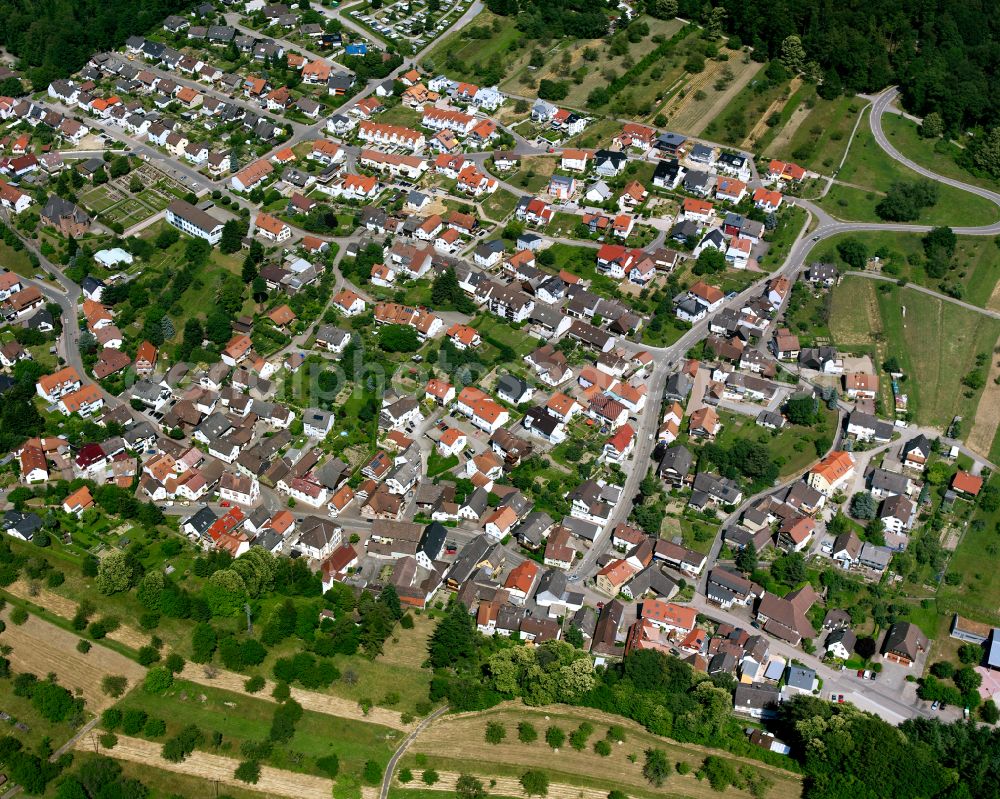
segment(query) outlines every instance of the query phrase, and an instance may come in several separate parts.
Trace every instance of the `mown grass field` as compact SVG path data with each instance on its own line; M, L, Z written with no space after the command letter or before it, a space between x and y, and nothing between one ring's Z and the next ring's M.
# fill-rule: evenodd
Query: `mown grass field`
M837 253L837 245L847 238L855 238L865 243L870 254L880 256L884 269L893 275L936 290L941 290L943 284L959 283L963 287L962 299L971 304L1000 311L1000 298L997 294L997 286L1000 279L1000 246L991 238L970 236L959 237L954 262L956 268L950 271L941 279L929 277L924 268L924 254L921 234L886 231L873 231L839 235L823 241L809 260L834 262L842 270L849 269Z
M79 637L33 615L22 625L15 625L10 620L10 607L2 613L7 628L0 636L0 644L11 647L10 660L12 669L17 672L31 672L43 680L48 673L55 673L61 685L86 701L86 711L97 713L115 702L101 691L101 680L108 674L126 676L131 687L144 679L146 669L135 662L100 644L94 644L88 653L82 654L76 650Z
M920 165L944 176L996 191L1000 185L998 181L982 176L974 175L954 160L961 152L960 148L952 142L942 139L924 139L919 134L919 126L911 120L893 113L885 113L882 118L883 129L893 145L903 155Z
M874 209L893 183L922 180L919 176L892 159L878 145L868 127L867 111L851 143L847 159L836 179L848 185L834 185L819 204L835 217L845 220L875 222L881 221ZM1000 213L992 202L956 188L937 183L938 201L931 207L923 209L916 223L920 224L966 226L986 225L996 221Z
M554 705L534 709L517 705L504 705L490 711L441 717L416 739L400 765L410 767L417 776L422 768L416 758L439 770L466 772L486 778L518 777L528 768L541 769L548 773L551 783L549 796L570 797L581 791L590 796L616 788L641 799L667 796L700 799L717 796L706 782L697 780L693 773L708 754L717 754L735 763L748 765L766 774L774 782L766 795L771 799L790 799L801 796L802 784L798 776L772 766L698 746L682 744L649 734L631 721L598 711ZM641 776L642 752L651 746L665 750L672 762L687 762L693 769L688 775L672 774L662 788L655 789ZM569 744L555 752L544 741L545 730L550 726L559 726L567 735L585 720L594 725L594 732L584 750L577 752ZM604 737L610 724L621 725L626 731L626 741L614 745L609 757L601 757L593 751L593 743ZM487 721L497 721L507 729L507 736L500 745L485 744L484 733ZM539 733L539 739L528 745L517 740L517 724L522 721L530 722ZM725 795L736 797L750 796L746 792L729 788ZM638 754L636 762L631 762L629 754Z
M805 115L794 111L763 150L768 157L793 161L813 171L829 173L838 166L847 146L863 101L845 96L832 101L824 100L814 95L805 95L800 107L806 111Z
M916 422L945 429L956 414L970 421L975 415L981 390L974 391L962 385L962 378L976 368L976 355L992 352L1000 332L1000 322L956 305L891 283L879 283L855 276L847 276L834 290L831 309L830 328L834 343L847 351L862 351L874 353L876 365L893 355L898 359L907 378L902 388L909 396L910 410ZM884 378L881 386L884 403L888 403L892 395Z

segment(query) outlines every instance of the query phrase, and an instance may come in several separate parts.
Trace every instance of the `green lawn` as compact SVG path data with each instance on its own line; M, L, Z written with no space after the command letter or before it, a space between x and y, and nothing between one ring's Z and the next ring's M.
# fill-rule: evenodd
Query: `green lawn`
M240 746L246 740L266 740L277 703L185 681L177 681L165 695L152 695L142 691L133 691L118 705L123 710L133 708L143 710L151 717L163 719L167 724L167 738L187 725L194 724L206 733L204 750L239 758ZM335 753L340 761L342 777L359 776L366 760L374 760L384 767L402 733L380 726L305 710L295 729L295 735L286 746L276 748L266 763L278 768L324 776L315 765L316 759ZM223 735L223 744L217 749L211 744L210 735L216 731ZM292 753L304 755L300 761Z
M519 197L502 188L498 188L497 191L487 197L481 204L484 213L491 219L497 222L503 222L514 210L517 204Z
M820 422L814 427L789 425L780 431L772 431L756 426L755 417L745 414L723 411L719 415L725 426L715 441L721 446L729 447L738 439L747 439L766 445L773 460L779 464L781 479L804 471L821 456L817 454L816 441L823 445L823 452L832 441L839 415L821 403Z
M943 611L949 614L955 612L995 625L1000 624L1000 546L997 542L996 528L1000 521L1000 511L990 513L977 508L971 524L967 527L960 543L949 563L946 575L957 575L961 578L953 586L946 580L941 583L938 595L939 603ZM990 484L1000 486L1000 476L994 475Z
M882 118L883 129L892 144L900 153L922 166L944 176L996 191L998 187L998 181L971 173L954 160L962 151L956 144L944 139L925 139L920 136L917 123L894 113L885 113Z
M6 242L0 241L0 267L7 269L24 277L35 277L35 270L32 266L27 250L23 249L16 251L9 245Z
M516 29L516 21L514 17L500 17L485 9L462 29L452 33L439 42L431 52L428 58L439 71L451 59L457 59L458 63L452 62L454 66L448 68L449 75L458 80L470 80L477 77L473 66L478 63L486 63L494 56L504 56L512 46L516 45L523 35ZM490 32L488 38L482 39L469 37L469 30L476 28L489 28Z
M778 133L764 151L770 157L793 161L811 170L826 173L832 172L839 164L848 143L850 135L863 102L855 98L844 96L832 101L824 100L814 95L805 99L806 104L812 103L809 113L793 132L785 131Z
M511 348L521 357L536 349L537 342L523 331L512 327L506 322L496 317L489 315L481 315L472 320L469 324L477 329L484 340L493 339Z
M907 378L902 388L909 396L910 411L918 423L945 429L956 414L970 420L975 414L981 390L974 391L962 385L962 378L976 368L976 355L991 353L1000 333L1000 322L933 297L891 284L879 284L857 277L848 276L835 288L831 307L830 324L833 341L844 350L874 353L877 364L891 356L897 357ZM881 389L886 409L891 398L888 382L883 379Z
M819 204L835 217L855 221L881 221L875 211L875 207L893 183L920 180L919 176L891 159L877 144L869 128L866 113L851 144L847 160L837 176L837 180L854 185L834 185ZM994 222L1000 214L992 202L952 187L936 183L938 190L938 199L935 205L924 209L916 222L922 224L945 224L965 226L985 225Z
M422 118L418 112L407 106L402 104L398 104L377 115L376 121L381 124L391 124L403 126L413 129L419 129Z
M430 478L434 477L448 471L458 465L459 461L458 456L454 455L443 457L435 447L430 453L428 458L427 475Z
M576 246L560 243L555 243L548 250L556 258L552 268L556 270L563 269L591 282L590 289L596 294L606 296L616 296L618 292L618 286L617 282L603 275L598 274L596 270L596 248L592 247Z
M884 272L942 292L958 283L961 287L961 299L979 307L1000 308L1000 298L992 299L1000 272L1000 248L994 240L984 237L968 236L959 238L952 269L942 278L933 278L927 275L924 266L925 261L921 234L879 231L837 235L822 242L809 260L835 262L843 272L851 268L841 260L836 246L846 238L855 238L865 243L870 254L881 257Z
M778 269L785 261L792 246L802 230L806 222L806 213L804 209L786 204L778 213L778 223L776 228L766 234L766 240L770 244L768 251L760 260L759 266L765 271L769 272Z

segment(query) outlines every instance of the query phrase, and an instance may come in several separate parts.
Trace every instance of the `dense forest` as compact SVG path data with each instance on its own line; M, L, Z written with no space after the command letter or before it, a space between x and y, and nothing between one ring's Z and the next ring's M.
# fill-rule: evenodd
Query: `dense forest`
M35 88L44 88L52 79L68 76L83 66L94 52L120 47L129 36L144 33L160 25L166 16L184 11L195 3L190 0L4 0L0 5L0 44L20 59L23 67Z
M820 94L830 99L843 93L875 92L895 83L900 86L907 111L922 116L937 111L950 132L1000 124L1000 96L990 90L1000 76L1000 22L994 2L953 0L709 0L645 0L645 10L655 17L668 18L678 15L703 25L709 34L726 33L732 44L752 46L757 60L787 59L786 39L797 35L804 51L803 69L822 82ZM496 14L518 17L517 26L529 38L545 40L562 36L597 37L607 32L610 11L600 3L581 3L576 0L487 0L487 6Z
M1000 120L1000 98L991 90L1000 74L999 22L995 2L952 0L717 0L711 4L725 10L723 28L772 58L780 57L786 37L799 34L807 60L818 63L828 89L856 92L874 92L894 83L900 86L907 109L921 117L936 110L950 127L995 126ZM700 19L705 8L701 0L679 0L679 15Z

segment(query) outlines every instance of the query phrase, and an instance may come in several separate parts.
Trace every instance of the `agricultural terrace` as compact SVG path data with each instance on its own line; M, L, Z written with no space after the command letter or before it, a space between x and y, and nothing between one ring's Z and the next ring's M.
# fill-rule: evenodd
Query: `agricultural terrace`
M708 754L719 754L736 768L743 768L765 778L772 784L765 794L771 799L789 799L802 795L800 777L767 764L652 735L633 722L600 711L556 705L534 708L507 704L486 712L442 716L418 736L399 765L418 775L428 766L441 773L444 790L449 788L445 774L470 773L486 781L497 779L497 793L521 795L516 781L528 769L542 770L550 779L549 797L603 799L612 787L638 799L671 796L704 799L717 795L706 781L697 779L694 774ZM654 748L664 751L671 765L686 764L681 770L691 772L671 774L661 789L653 786L642 776L643 751ZM554 749L545 740L548 729L556 727L568 738L584 724L591 730L576 742L579 748L567 743ZM487 723L500 724L506 733L500 744L486 743L484 736ZM535 729L538 738L529 743L520 742L518 724L528 724ZM606 736L611 726L625 740L611 741L608 749L594 746ZM730 787L725 795L736 797L751 796L748 792Z

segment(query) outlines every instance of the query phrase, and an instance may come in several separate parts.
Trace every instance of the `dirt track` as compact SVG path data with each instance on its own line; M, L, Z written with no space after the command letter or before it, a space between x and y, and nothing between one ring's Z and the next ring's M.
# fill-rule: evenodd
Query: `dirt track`
M89 711L98 713L116 701L101 691L101 681L105 675L121 675L127 677L130 687L144 679L146 670L133 661L99 644L94 644L87 654L76 652L78 637L33 615L21 626L10 623L10 606L2 614L7 629L0 635L0 643L11 647L10 661L13 671L34 673L42 679L53 671L62 686L75 693L79 689Z
M325 714L384 726L400 730L407 730L413 728L414 724L404 725L400 713L375 706L365 716L356 702L334 696L292 687L291 695L304 709ZM272 702L271 693L276 683L268 679L263 690L255 694L248 693L244 687L246 676L221 669L216 669L216 676L212 678L205 676L205 667L188 662L180 676L189 681L230 691Z
M192 776L243 789L298 799L329 799L335 782L328 779L262 766L260 779L254 786L237 780L233 775L240 761L233 759L196 751L180 763L173 763L160 757L162 745L140 739L118 735L118 743L112 750L100 749L101 753L114 758L152 766L167 771ZM92 733L80 740L75 747L79 750L93 752L98 745L96 733Z

